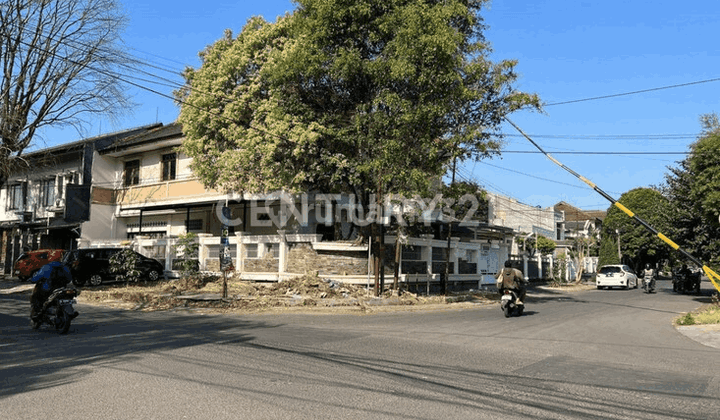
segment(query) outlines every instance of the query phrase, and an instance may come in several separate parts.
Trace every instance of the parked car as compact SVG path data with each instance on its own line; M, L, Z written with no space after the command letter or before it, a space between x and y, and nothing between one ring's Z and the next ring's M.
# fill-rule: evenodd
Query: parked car
M13 274L18 277L21 281L25 281L29 279L43 266L54 261L61 261L65 251L61 249L42 249L40 250L28 251L21 254L14 263L13 270Z
M633 288L638 288L638 276L626 265L605 265L600 268L596 276L596 285L598 289L616 287L621 287L626 289Z
M93 286L97 286L104 282L110 281L114 281L118 273L111 272L110 258L115 254L124 250L118 246L117 248L89 248L72 250L68 252L62 261L69 266L75 282L78 285L83 285L87 283ZM145 256L134 251L137 258L136 267L141 273L141 277L147 280L154 281L164 276L164 266L159 261Z

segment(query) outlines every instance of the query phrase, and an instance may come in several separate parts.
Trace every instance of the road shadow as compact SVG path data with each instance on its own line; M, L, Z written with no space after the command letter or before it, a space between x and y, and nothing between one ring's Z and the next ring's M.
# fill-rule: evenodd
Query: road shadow
M0 324L2 328L0 335L0 358L3 362L0 368L0 399L13 395L65 384L75 381L91 371L83 366L89 362L94 363L122 358L124 362L137 357L138 353L168 350L211 343L247 342L253 339L252 330L273 327L261 322L251 322L234 318L177 312L141 313L82 305L76 307L80 312L66 335L60 335L52 328L45 326L38 330L31 330L28 316L29 304L26 297L0 297Z

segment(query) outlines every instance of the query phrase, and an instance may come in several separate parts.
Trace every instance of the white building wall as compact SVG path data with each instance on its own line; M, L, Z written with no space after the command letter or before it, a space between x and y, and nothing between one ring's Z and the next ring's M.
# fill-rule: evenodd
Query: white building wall
M81 241L91 241L109 239L123 239L124 236L118 236L118 227L114 217L115 210L115 206L111 205L104 205L93 203L90 207L90 220L83 223L81 231Z
M556 225L558 216L552 207L544 208L540 208L528 205L511 198L492 193L488 193L489 207L489 222L497 226L509 227L513 229L517 232L532 233L538 233L550 239L557 240Z

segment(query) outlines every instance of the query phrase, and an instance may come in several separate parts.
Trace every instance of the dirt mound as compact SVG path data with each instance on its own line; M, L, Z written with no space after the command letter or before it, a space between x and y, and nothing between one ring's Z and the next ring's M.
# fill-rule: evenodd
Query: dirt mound
M161 310L182 307L203 309L216 312L239 311L257 311L312 308L323 308L337 311L350 310L366 312L393 308L434 304L442 305L464 303L468 304L491 303L496 299L491 294L481 292L467 293L450 296L418 296L409 292L388 290L381 296L375 296L373 290L359 285L349 284L310 275L298 277L280 282L250 282L234 277L227 278L227 298L222 299L223 281L221 277L200 275L190 278L158 282L157 284L109 285L91 289L84 289L79 298L82 302L138 310Z

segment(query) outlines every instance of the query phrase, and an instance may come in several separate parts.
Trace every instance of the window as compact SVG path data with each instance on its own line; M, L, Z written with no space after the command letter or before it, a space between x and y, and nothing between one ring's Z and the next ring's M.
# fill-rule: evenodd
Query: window
M203 219L194 219L186 221L186 227L187 231L198 231L198 230L202 231L203 229Z
M23 184L15 184L8 187L8 209L17 210L23 209L24 205L24 191Z
M446 247L433 247L432 250L432 260L435 261L439 261L443 262L446 261L447 257L447 251L448 251Z
M173 180L176 178L176 173L177 157L176 153L172 153L168 154L164 154L162 157L162 181Z
M55 203L55 179L49 179L40 181L40 205L44 207L53 206Z
M125 162L124 171L124 186L139 185L140 160L133 160Z

